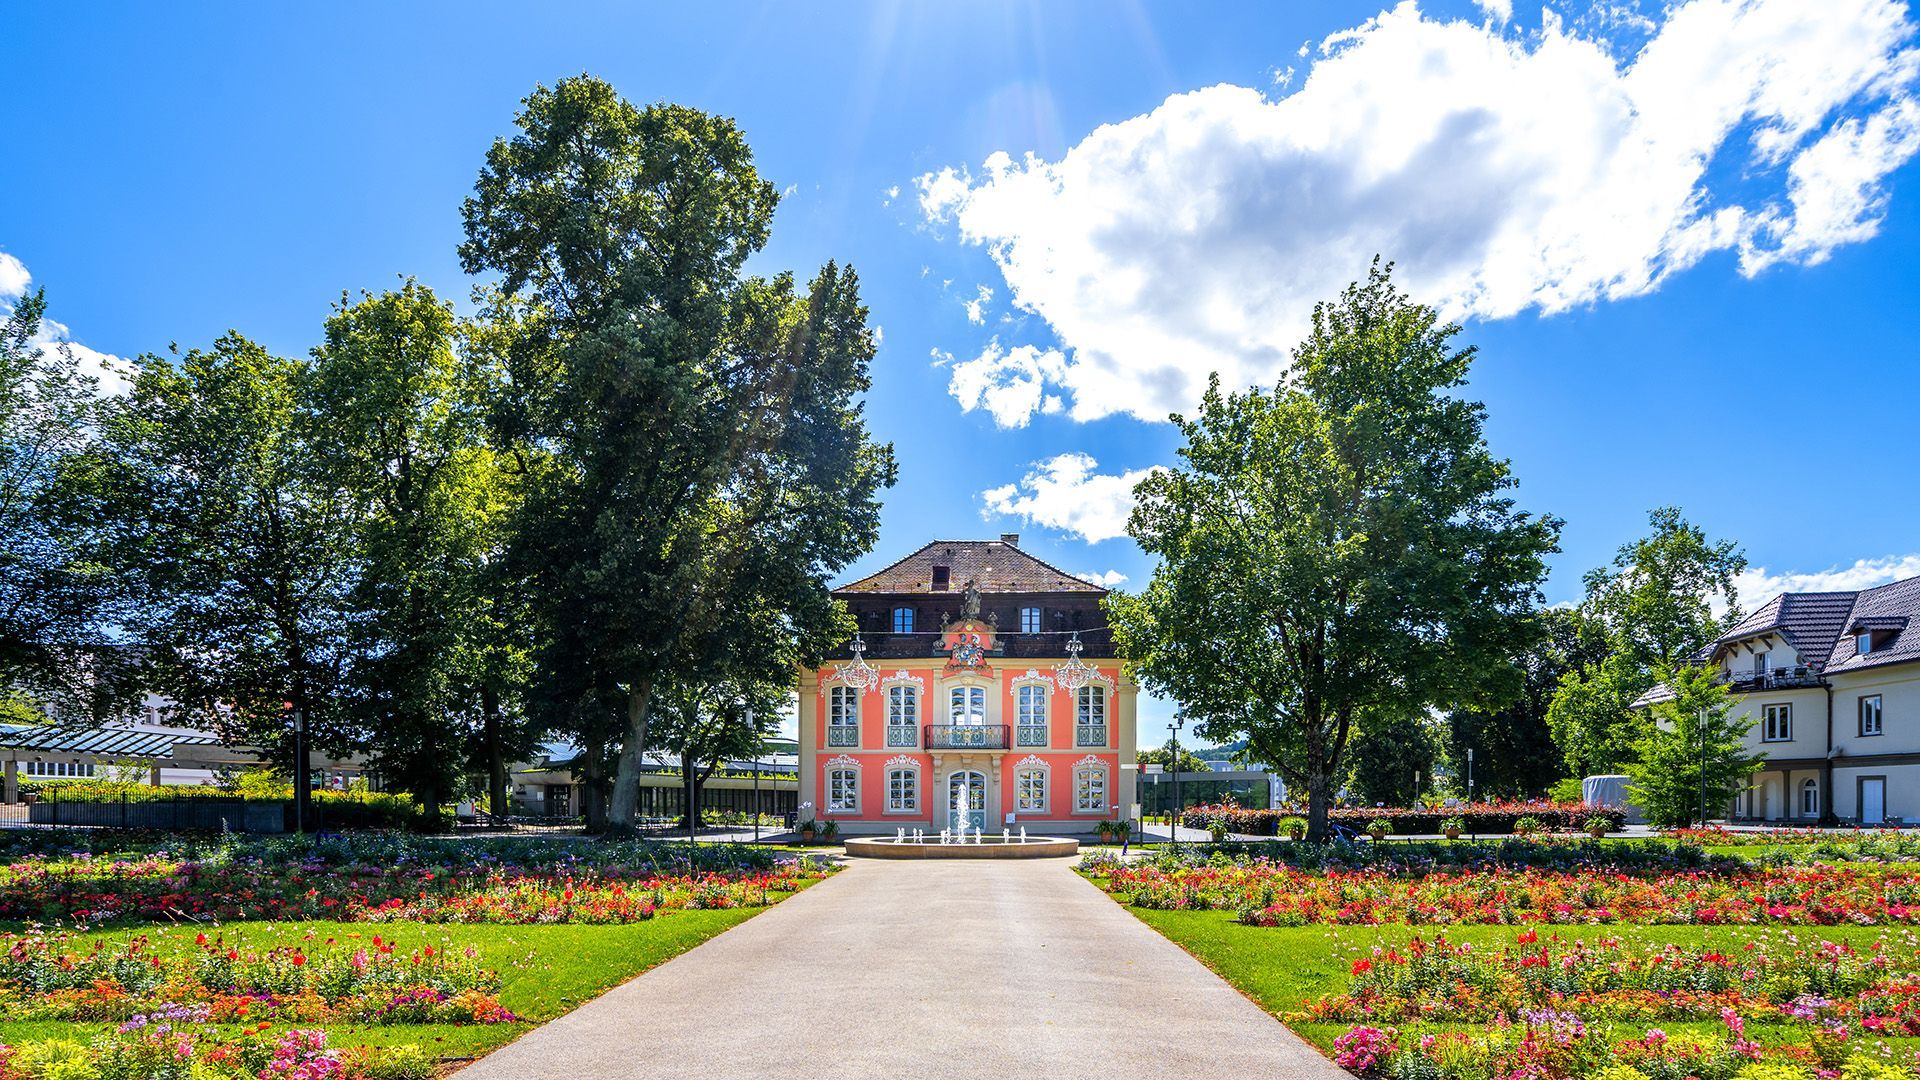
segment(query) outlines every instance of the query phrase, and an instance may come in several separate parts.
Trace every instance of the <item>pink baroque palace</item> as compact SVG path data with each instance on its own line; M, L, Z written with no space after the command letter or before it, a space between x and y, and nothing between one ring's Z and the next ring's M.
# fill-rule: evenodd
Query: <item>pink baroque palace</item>
M1136 692L1115 656L1100 603L1107 590L1074 577L1020 550L1017 533L994 540L935 541L876 574L834 590L856 618L859 634L820 668L800 671L799 766L801 817L837 822L846 835L963 828L1082 834L1129 813L1135 797Z

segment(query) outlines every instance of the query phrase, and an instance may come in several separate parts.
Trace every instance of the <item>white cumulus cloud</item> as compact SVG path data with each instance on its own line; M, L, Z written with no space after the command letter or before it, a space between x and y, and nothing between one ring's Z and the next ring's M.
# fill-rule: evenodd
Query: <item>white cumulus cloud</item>
M1089 583L1105 588L1111 589L1129 580L1127 575L1112 569L1097 573L1081 573L1073 576Z
M71 355L77 362L79 370L94 377L98 382L100 392L115 395L125 393L130 387L131 365L120 357L93 349L72 339L69 326L42 315L39 329L29 343L44 350L59 350ZM0 318L12 311L7 301L25 296L33 282L31 274L19 258L0 250Z
M1097 128L1055 161L994 152L977 172L949 167L917 178L922 214L991 252L1016 307L1042 316L1059 340L1064 363L1041 375L1083 421L1122 411L1151 421L1192 406L1213 370L1231 387L1271 382L1284 372L1316 301L1332 298L1378 254L1398 263L1401 284L1451 318L1502 318L1645 294L1714 252L1730 252L1748 276L1777 263L1813 264L1876 233L1886 204L1886 176L1920 150L1920 58L1907 8L1896 0L1686 0L1639 34L1636 9L1569 27L1548 9L1537 32L1504 26L1499 2L1484 23L1427 18L1411 0L1323 41L1305 80L1284 97L1226 84L1174 95L1147 114ZM1616 56L1618 29L1636 30L1637 52ZM1039 410L1048 396L1026 390L1020 400Z
M1065 532L1093 543L1125 535L1126 523L1135 502L1133 488L1139 481L1162 468L1158 466L1115 474L1096 474L1097 460L1083 452L1067 452L1036 464L1020 481L982 492L983 516L997 514L1017 517L1028 523Z
M936 367L943 361L951 364L949 392L967 413L983 407L1001 428L1024 427L1036 412L1050 414L1062 411L1063 405L1060 396L1046 392L1046 385L1059 382L1069 370L1066 356L1058 350L1025 345L1006 351L995 338L973 359L957 362L936 350Z
M1742 608L1749 612L1783 592L1821 592L1856 591L1920 575L1920 553L1858 560L1849 566L1837 566L1814 572L1772 572L1763 567L1750 567L1735 578L1735 586Z

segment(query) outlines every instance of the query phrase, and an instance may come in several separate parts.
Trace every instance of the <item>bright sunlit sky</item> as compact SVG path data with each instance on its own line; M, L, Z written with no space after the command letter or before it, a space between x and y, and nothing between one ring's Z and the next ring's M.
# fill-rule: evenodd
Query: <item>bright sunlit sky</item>
M901 463L879 546L843 574L849 581L933 539L1023 533L1023 546L1062 568L1130 589L1152 568L1123 532L1132 479L1173 456L1167 412L1189 408L1210 370L1237 386L1279 378L1311 305L1362 274L1375 252L1398 261L1403 285L1464 323L1493 450L1514 462L1522 506L1567 520L1546 600L1576 600L1581 574L1644 528L1646 510L1670 502L1750 555L1749 597L1791 588L1854 587L1920 573L1920 485L1906 459L1916 423L1920 109L1914 15L1886 0L1428 4L1016 2L658 5L441 3L86 5L15 0L0 33L9 150L0 177L0 301L44 285L59 332L94 363L241 331L288 355L306 352L342 290L382 289L411 274L465 306L459 209L486 152L534 84L590 71L636 102L670 100L735 117L784 199L758 272L852 263L882 337L868 416ZM1141 745L1164 740L1167 703L1143 705Z

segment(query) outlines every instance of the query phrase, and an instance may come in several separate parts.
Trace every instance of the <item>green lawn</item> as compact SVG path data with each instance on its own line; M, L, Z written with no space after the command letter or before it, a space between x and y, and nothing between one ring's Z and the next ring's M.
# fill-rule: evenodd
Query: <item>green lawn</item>
M1325 926L1262 928L1239 924L1231 912L1128 909L1137 917L1187 951L1267 1011L1283 1018L1316 998L1344 991L1353 960L1370 955L1374 945L1397 946L1416 936L1495 945L1512 943L1526 926L1407 927ZM1540 935L1558 934L1564 938L1618 937L1624 940L1698 945L1721 942L1734 949L1750 939L1791 935L1810 944L1826 939L1861 946L1886 937L1912 946L1906 929L1873 927L1729 927L1620 925L1588 926L1539 925ZM1326 1051L1352 1024L1294 1023L1290 1027ZM1760 1041L1790 1041L1796 1031L1804 1038L1804 1028L1754 1024L1749 1029ZM1715 1027L1710 1023L1664 1022L1658 1025L1670 1031ZM1888 1039L1891 1044L1920 1045L1920 1039Z
M205 930L260 949L306 941L347 943L370 940L376 933L403 952L422 945L476 948L484 965L499 972L503 984L498 1000L528 1023L491 1025L409 1024L328 1027L333 1046L421 1044L448 1058L470 1058L505 1044L536 1024L557 1017L642 972L685 951L766 909L680 910L643 922L609 926L298 922L236 922L213 929L196 926L157 926L96 931L81 937L120 939L143 933L158 947L192 948L196 934ZM111 1025L52 1022L0 1023L0 1044L57 1036L86 1039Z

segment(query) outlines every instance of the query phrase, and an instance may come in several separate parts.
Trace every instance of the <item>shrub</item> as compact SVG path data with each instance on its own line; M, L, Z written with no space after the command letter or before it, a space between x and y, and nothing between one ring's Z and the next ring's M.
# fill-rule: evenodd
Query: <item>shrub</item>
M1280 819L1277 823L1277 835L1283 835L1295 841L1303 840L1308 828L1308 823L1304 818L1296 816L1289 816Z
M1467 826L1464 819L1458 816L1443 819L1440 827L1442 832L1457 832L1466 831Z
M1218 818L1211 819L1207 826L1210 838L1213 842L1218 843L1227 839L1230 833L1229 828L1225 820Z
M1624 828L1624 814L1617 810L1596 810L1580 804L1505 802L1481 803L1441 810L1397 808L1336 808L1329 811L1329 824L1361 832L1367 831L1367 823L1375 818L1388 818L1401 834L1441 833L1445 818L1461 818L1465 832L1499 835L1515 833L1515 825L1521 818L1532 818L1541 832L1580 832L1588 819L1597 815L1608 821L1610 832ZM1279 823L1296 817L1276 810L1245 809L1230 805L1190 807L1182 816L1182 825L1203 830L1214 817L1224 819L1232 833L1255 836L1284 835Z
M1523 836L1531 834L1542 830L1542 824L1536 816L1527 815L1516 819L1513 823L1512 830L1514 834Z

